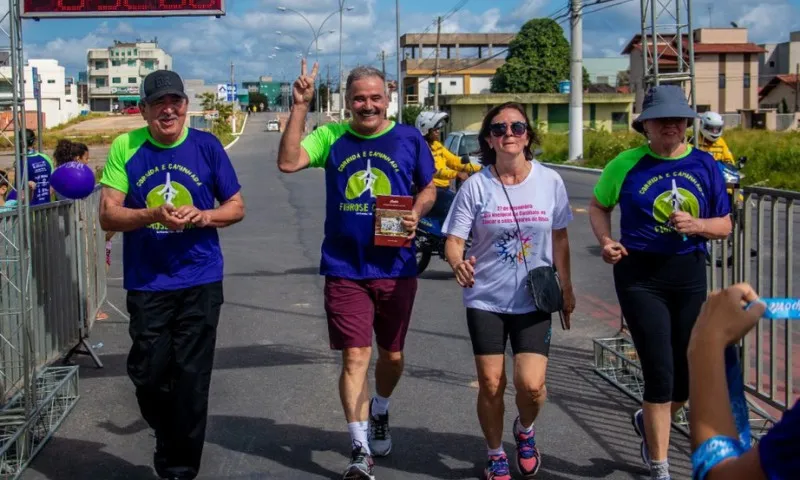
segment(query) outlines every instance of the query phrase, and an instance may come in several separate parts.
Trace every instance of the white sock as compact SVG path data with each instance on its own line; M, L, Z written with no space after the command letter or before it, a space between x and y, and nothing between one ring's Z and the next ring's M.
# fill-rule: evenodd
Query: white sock
M504 453L504 449L502 445L500 447L496 449L492 449L487 447L488 454L491 458L491 456L496 456L503 455Z
M371 409L371 414L374 416L381 415L385 415L388 411L390 399L377 395L373 398Z
M520 421L519 424L519 431L526 434L531 433L533 430L534 425L533 423L528 427L524 427L524 426Z
M359 446L364 448L369 455L371 453L369 448L368 439L369 421L364 421L362 422L356 422L348 423L348 428L352 444L355 449Z

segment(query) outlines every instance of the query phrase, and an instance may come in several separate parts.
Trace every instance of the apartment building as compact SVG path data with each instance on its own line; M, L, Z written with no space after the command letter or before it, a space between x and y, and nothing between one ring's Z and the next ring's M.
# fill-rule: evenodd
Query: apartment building
M173 65L172 57L158 46L157 40L145 42L125 42L115 41L113 47L88 49L87 56L88 90L90 109L94 111L119 111L128 106L137 104L140 99L139 90L142 81L145 76L155 70L170 70Z
M759 86L762 87L768 84L778 75L795 75L800 67L800 31L790 33L789 41L778 43L766 43L758 45L765 50L760 56L761 70L761 75L759 79Z
M40 85L42 120L42 128L51 128L66 122L79 115L83 107L79 102L73 79L65 76L65 68L54 59L30 59L24 67L25 97L25 112L36 112L37 104L34 92L33 68L37 69ZM0 101L10 100L12 93L12 84L13 78L11 66L0 66ZM29 123L28 128L36 128L35 123ZM30 118L35 119L35 114Z
M438 89L440 95L464 95L488 93L491 85L491 80L498 68L505 63L506 49L517 34L509 33L448 33L439 35L439 78ZM431 104L435 91L435 86L437 34L408 33L400 37L400 46L403 57L402 65L404 104Z
M758 83L760 76L760 55L765 54L765 49L748 41L748 31L744 28L702 28L694 30L696 100L699 112L715 111L721 114L759 110ZM621 53L629 55L630 67L630 83L631 91L635 96L634 113L640 113L645 92L643 51L641 35L636 34ZM660 72L678 72L678 51L688 60L688 34L684 34L680 40L674 35L659 35L658 54L658 67ZM686 81L684 87L688 96L690 85ZM653 50L652 40L648 39L648 48Z

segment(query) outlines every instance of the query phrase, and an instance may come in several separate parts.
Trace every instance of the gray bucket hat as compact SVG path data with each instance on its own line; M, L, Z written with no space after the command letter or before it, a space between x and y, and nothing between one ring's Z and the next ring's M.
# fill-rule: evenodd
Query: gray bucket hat
M664 118L685 118L691 121L699 115L689 106L683 91L678 85L658 85L649 89L643 101L643 110L639 117L632 123L632 127L639 133L645 133L642 124L645 120Z

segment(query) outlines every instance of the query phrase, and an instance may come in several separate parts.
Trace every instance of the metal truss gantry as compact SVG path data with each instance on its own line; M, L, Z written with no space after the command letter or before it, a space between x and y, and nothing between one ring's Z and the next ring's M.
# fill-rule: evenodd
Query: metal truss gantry
M49 439L78 400L78 366L37 368L32 321L31 287L32 279L31 249L36 248L31 238L31 215L28 195L20 194L15 211L0 215L0 392L3 396L0 400L0 479L18 478L28 464ZM6 181L20 192L27 191L29 173L27 167L25 136L25 71L22 35L21 0L6 0L7 11L0 10L0 55L7 58L11 75L0 74L0 110L9 114L9 122L0 129L0 143L13 145L14 179L0 175L0 181Z

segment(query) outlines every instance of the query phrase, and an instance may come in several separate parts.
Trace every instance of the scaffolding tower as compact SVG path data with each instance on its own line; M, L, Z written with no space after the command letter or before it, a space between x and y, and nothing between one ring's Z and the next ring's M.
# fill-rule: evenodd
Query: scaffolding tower
M664 83L678 84L687 92L688 100L691 107L696 110L696 89L694 41L692 22L692 0L640 0L641 10L641 38L643 62L643 84L645 89ZM659 62L663 57L676 58L676 67L662 70ZM695 119L694 130L698 128L698 120ZM694 135L695 145L697 147L697 135Z
M29 175L27 161L24 59L22 36L21 0L6 0L7 11L0 10L0 57L10 75L0 71L0 111L7 115L0 131L0 142L4 145L11 145L13 153L4 163L12 163L14 175L0 175L0 182L6 182L19 193L14 210L0 213L0 392L3 396L0 400L0 479L18 478L31 460L49 439L78 400L77 366L54 366L37 368L33 329L31 231L30 196L28 186Z

